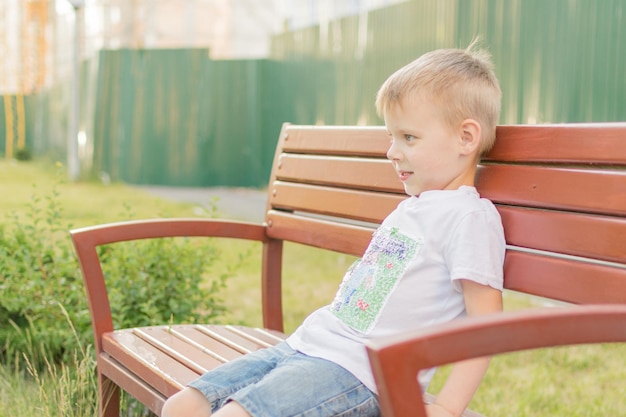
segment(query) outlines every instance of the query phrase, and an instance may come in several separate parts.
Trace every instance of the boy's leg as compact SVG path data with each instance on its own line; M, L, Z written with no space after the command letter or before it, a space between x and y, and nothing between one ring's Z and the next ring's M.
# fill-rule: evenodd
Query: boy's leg
M177 417L188 416L207 417L213 412L215 417L282 416L295 416L318 417L336 416L351 417L379 416L378 402L376 396L348 371L331 362L301 354L282 343L275 347L258 351L216 368L195 381L187 388L169 399L164 406L163 417Z
M197 390L193 388L185 388L168 399L164 405L162 411L162 417L176 417L180 416L193 417L207 417L211 415L211 405L205 396Z
M290 354L292 351L284 342L276 346L251 353L231 362L226 363L203 375L196 380L191 382L189 386L171 397L165 402L162 412L163 417L207 417L222 407L230 395L248 385L259 381L266 374L272 370L285 354Z
M217 411L214 415L214 417L251 417L249 413L240 405L236 402L232 401L229 402L223 407Z
M284 357L279 364L259 381L236 392L229 397L230 401L224 409L235 402L250 415L257 417L265 416L282 417L329 417L333 416L350 417L380 417L380 411L377 397L352 374L340 366L327 360L308 356L292 350L292 354Z
M169 398L162 410L162 417L175 417L179 416L192 417L207 417L211 416L211 406L206 397L194 388L186 388ZM245 409L235 402L229 402L215 413L213 417L251 417Z

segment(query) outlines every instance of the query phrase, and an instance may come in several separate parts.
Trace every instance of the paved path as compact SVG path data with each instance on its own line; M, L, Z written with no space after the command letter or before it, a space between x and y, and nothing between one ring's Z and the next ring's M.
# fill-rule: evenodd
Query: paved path
M227 218L260 222L264 219L267 192L263 190L244 188L224 188L220 187L214 188L177 187L161 186L136 186L141 189L151 194L168 200L191 203L204 207L208 207L214 202L219 214Z

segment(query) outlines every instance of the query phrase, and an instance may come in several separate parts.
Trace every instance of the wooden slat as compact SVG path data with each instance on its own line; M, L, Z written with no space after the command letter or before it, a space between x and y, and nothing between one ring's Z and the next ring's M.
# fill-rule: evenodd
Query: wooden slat
M147 406L150 410L160 416L162 407L165 401L166 397L144 381L140 379L137 375L127 369L106 353L102 353L98 357L97 365L100 372L106 375L109 379L143 404ZM119 410L114 410L118 416Z
M207 354L197 347L189 344L184 340L176 336L177 329L181 329L185 325L177 325L175 326L162 326L146 327L134 329L133 333L183 364L195 372L199 374L203 373L223 363L223 362Z
M577 304L626 303L626 268L613 267L565 259L553 258L536 254L508 251L506 256L504 269L505 283L505 288L512 290Z
M386 191L403 193L403 187L395 173L390 162L385 159L330 157L290 154L283 154L280 158L279 165L276 175L277 179L287 181L352 188Z
M283 333L266 329L254 328L249 328L242 326L227 326L229 327L233 327L263 341L268 344L275 345L280 342L286 339L287 336Z
M581 163L616 164L626 165L626 154L624 150L626 134L626 123L594 123L588 124L539 125L502 125L497 127L496 133L497 139L494 147L484 160L507 161ZM288 126L286 130L288 137L284 142L283 149L288 152L325 153L341 155L384 156L388 147L389 140L384 126L357 127L353 126Z
M103 347L106 352L124 366L157 390L166 396L172 395L184 387L185 383L195 378L197 374L171 357L165 354L155 347L136 336L130 331L117 331L103 335Z
M612 262L626 263L626 218L613 217L541 210L535 210L506 206L497 206L502 218L507 243L516 246L554 252Z
M570 168L553 168L538 166L499 165L485 165L480 168L477 178L477 188L482 196L491 200L495 203L586 212L591 213L626 216L626 170L616 171L586 170Z
M286 240L357 256L362 254L370 241L373 229L361 226L338 224L323 220L304 217L276 211L271 211L267 216L268 226L267 233L269 237Z
M228 326L206 325L198 325L194 328L209 335L222 343L231 347L243 353L248 353L267 347L263 344L258 343L250 338L248 338L238 332L231 330Z
M177 337L188 340L190 343L194 343L206 353L224 362L233 360L242 355L241 351L223 343L207 334L190 327L175 327L174 331Z
M518 162L540 162L613 164L626 165L626 123L597 123L595 124L536 125L498 126L496 132L496 144L484 160Z
M285 152L296 152L353 156L374 156L385 157L389 142L386 130L383 126L360 127L354 126L287 126L282 148Z
M106 351L103 355L110 359L104 373L127 391L140 381L140 385L152 387L161 396L170 396L203 373L227 361L233 360L249 352L275 344L287 337L281 333L240 327L208 325L175 325L171 326L154 326L116 331L103 335L103 345ZM216 352L223 357L222 361L215 359L208 351ZM140 391L137 395L154 397Z
M406 196L404 195L351 190L303 184L297 184L278 181L272 185L270 203L273 208L277 208L295 211L301 211L353 219L362 221L380 223Z
M261 347L270 347L275 345L285 338L278 338L271 334L266 332L262 332L261 329L252 329L247 327L239 326L233 326L229 325L225 327L230 331L237 334Z

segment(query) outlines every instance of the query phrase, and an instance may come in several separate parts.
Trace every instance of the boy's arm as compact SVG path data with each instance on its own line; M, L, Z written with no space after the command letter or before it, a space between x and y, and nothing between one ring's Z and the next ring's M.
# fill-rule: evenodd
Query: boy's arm
M437 397L435 403L426 406L428 417L441 417L460 416L469 403L477 389L488 367L490 358L486 357L468 360L454 364L451 373ZM472 316L502 311L502 296L501 291L469 280L461 280L467 316Z

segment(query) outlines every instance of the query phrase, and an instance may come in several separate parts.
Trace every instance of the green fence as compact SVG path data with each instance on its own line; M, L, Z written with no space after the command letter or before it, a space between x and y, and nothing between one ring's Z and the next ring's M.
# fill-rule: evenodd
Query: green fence
M626 120L626 0L440 0L436 1L414 0L323 25L277 36L272 47L272 58L290 61L325 59L336 63L335 85L317 92L320 96L329 97L337 109L333 118L322 118L322 122L356 123L381 123L374 113L373 99L378 87L391 72L425 52L437 48L466 47L477 34L492 53L503 92L503 111L501 123L594 122Z
M70 103L70 88L69 81L58 84L52 88L34 94L21 96L2 96L0 100L0 154L7 156L7 148L13 148L13 155L22 143L37 156L43 155L61 161L65 161L68 137L68 114ZM92 121L94 114L85 108L83 112L83 126ZM19 124L23 121L25 127L24 132L25 138L20 139ZM19 108L23 104L23 113ZM87 73L83 71L83 79ZM85 70L89 63L85 63ZM82 101L87 104L87 99ZM12 135L8 130L13 130Z
M263 60L213 61L206 49L101 51L97 59L83 64L81 129L87 133L83 167L90 172L108 174L112 179L132 183L198 186L264 186L266 182L281 122L324 124L381 124L372 105L377 88L391 72L426 51L442 47L464 47L478 34L492 53L503 91L502 123L597 122L626 120L626 0L415 0L276 36L272 41L270 58ZM37 153L52 152L62 156L67 134L68 84L26 99L29 124L27 139Z
M283 121L315 122L315 97L316 83L300 76L302 65L263 60L221 61L209 60L207 50L117 50L100 52L97 86L94 131L94 170L107 173L111 178L138 184L159 184L201 186L213 185L258 187L266 184L277 138ZM290 101L290 97L311 97L295 105ZM316 68L322 71L325 65L317 63Z
M17 95L8 95L0 97L0 115L4 116L0 118L0 154L9 158L14 157L20 148L25 148L32 149L32 117L33 111L31 111L33 98L29 96Z

